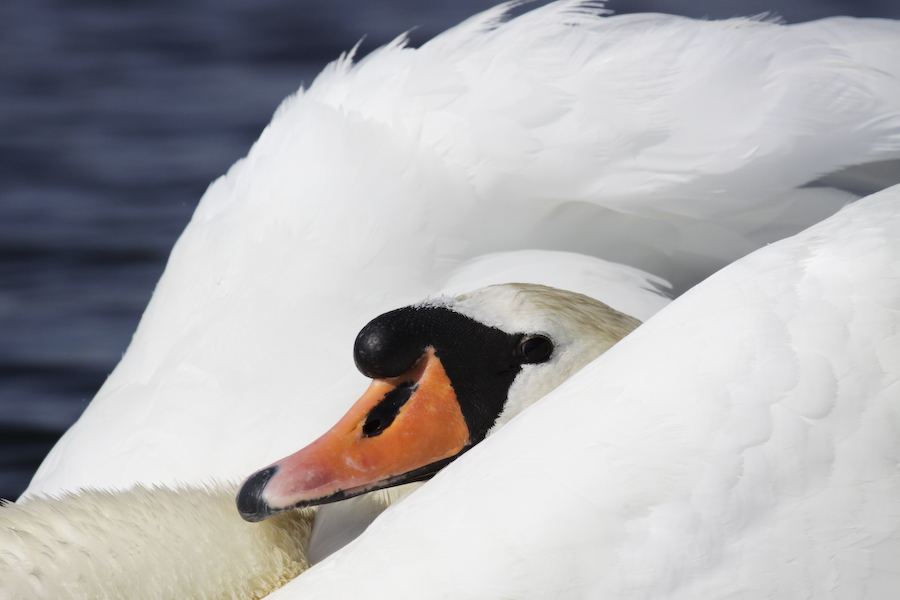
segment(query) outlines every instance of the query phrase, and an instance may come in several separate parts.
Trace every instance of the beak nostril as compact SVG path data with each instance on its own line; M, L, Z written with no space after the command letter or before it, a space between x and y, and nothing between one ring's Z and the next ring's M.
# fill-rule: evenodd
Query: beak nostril
M370 411L362 428L362 432L365 437L374 437L379 435L392 424L402 408L417 389L419 385L412 382L404 382L386 394L384 398Z
M368 419L364 425L362 429L363 434L367 437L373 437L379 434L383 431L386 426L382 428L382 421L379 419Z

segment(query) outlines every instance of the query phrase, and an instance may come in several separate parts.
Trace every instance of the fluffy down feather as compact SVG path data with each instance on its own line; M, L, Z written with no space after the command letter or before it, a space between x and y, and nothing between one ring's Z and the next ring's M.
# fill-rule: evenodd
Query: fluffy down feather
M0 597L4 600L103 600L107 599L156 600L180 598L228 600L261 599L308 568L305 552L309 539L314 510L286 512L257 525L242 521L234 506L235 485L219 485L214 487L177 489L136 487L128 491L110 492L88 490L55 498L33 498L24 504L8 504L0 508Z

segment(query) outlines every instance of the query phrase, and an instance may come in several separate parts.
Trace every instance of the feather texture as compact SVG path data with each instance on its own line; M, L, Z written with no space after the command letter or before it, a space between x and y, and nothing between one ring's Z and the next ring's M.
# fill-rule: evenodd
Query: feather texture
M837 18L793 27L745 19L709 23L661 15L606 17L589 4L560 1L502 23L503 6L475 17L413 51L399 40L353 65L347 56L329 67L309 88L286 100L249 154L210 187L176 247L126 355L82 417L45 461L25 496L88 486L115 487L237 478L311 440L344 411L362 384L347 351L356 332L372 316L440 291L453 270L486 253L533 248L574 251L652 271L674 283L677 292L743 254L819 220L853 197L845 192L797 187L837 167L899 155L900 83L897 77L898 23Z
M23 504L8 504L0 508L0 598L7 600L100 600L124 598L131 600L158 600L176 598L246 600L263 598L308 568L306 553L314 512L310 510L288 512L259 525L244 522L234 509L234 485L221 485L176 489L139 487L115 493L92 490L55 498L37 498Z
M607 16L592 2L555 2L504 22L505 5L481 14L414 50L399 39L354 64L350 53L332 64L309 87L286 99L247 156L211 185L177 245L126 355L83 415L44 462L24 498L92 486L114 488L238 479L308 443L338 419L366 384L352 367L350 347L358 329L376 314L432 296L513 280L554 285L590 295L649 323L379 519L356 541L280 591L281 597L618 597L885 597L896 588L897 476L898 188L858 204L800 235L757 251L667 304L659 290L681 293L736 259L821 221L857 197L840 186L850 166L900 158L900 22L840 18L788 26L757 20L697 21L663 15Z
M727 267L687 293L571 379L450 466L417 493L385 512L357 541L275 594L274 598L366 597L403 598L799 598L891 598L900 584L900 514L896 507L900 491L900 194L899 186L861 201L795 237L773 244Z

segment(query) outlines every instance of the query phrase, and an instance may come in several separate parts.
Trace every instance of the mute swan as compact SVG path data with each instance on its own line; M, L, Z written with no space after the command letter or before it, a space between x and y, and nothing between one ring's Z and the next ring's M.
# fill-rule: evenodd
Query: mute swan
M211 598L263 598L308 568L307 553L314 512L290 510L300 503L296 495L277 504L271 489L290 487L290 478L310 481L310 473L331 469L350 476L358 490L334 489L347 481L330 481L303 504L314 505L431 475L465 450L472 447L632 331L640 322L584 295L537 285L509 284L487 287L457 298L446 298L390 312L369 323L358 336L354 355L361 370L375 380L357 405L369 413L360 420L356 406L341 422L359 421L345 453L331 451L336 432L339 447L347 446L341 423L312 447L327 450L299 460L305 468L296 469L300 453L248 479L237 500L245 520L259 521L283 512L259 527L242 522L234 509L232 487L149 489L142 487L119 493L88 491L6 507L0 515L0 598L147 598L170 597ZM363 464L387 474L388 482L373 477L372 470L363 474L370 479L358 482ZM383 510L394 498L380 494L366 501ZM450 453L436 445L442 442L459 443ZM381 456L402 465L372 463ZM442 453L432 460L416 451ZM459 434L454 439L441 433L455 431Z
M602 16L587 4L560 1L501 24L504 7L485 12L413 51L398 41L354 65L348 56L331 65L309 88L286 100L247 157L211 186L175 249L127 354L83 415L46 459L23 499L91 486L117 488L239 479L311 442L350 408L338 402L362 384L342 346L313 341L350 339L372 315L442 292L462 292L467 277L552 284L557 276L581 283L586 294L605 300L593 267L578 266L583 258L560 252L539 253L543 263L532 268L529 247L599 256L651 271L671 281L677 294L742 255L822 219L855 196L837 189L803 186L840 167L900 157L899 25L889 21L840 19L790 26L739 19L709 23L659 15ZM358 564L363 539L280 591L284 595L343 571L338 559ZM611 276L649 298L658 278L620 270ZM412 508L428 501L411 497L378 523L366 541ZM489 450L460 459L467 466ZM505 268L529 274L508 279ZM648 301L647 317L662 306Z
M833 19L791 26L739 19L711 23L657 14L605 17L585 4L565 2L546 5L503 24L504 5L479 15L413 51L398 41L353 66L348 56L328 67L309 88L286 100L247 157L211 186L176 246L128 351L83 415L48 456L23 497L94 486L120 488L136 483L173 485L239 479L315 438L349 408L331 399L350 398L361 381L342 345L310 345L309 340L351 339L370 317L439 292L461 293L478 286L444 289L455 269L486 254L534 248L578 252L636 266L670 280L678 292L741 255L816 222L855 196L834 189L801 187L824 173L852 164L900 157L900 96L898 23L876 20ZM529 280L538 283L555 272L550 259Z
M422 434L415 422L430 401L455 403L468 439L475 443L488 431L471 406L492 409L482 416L496 430L543 393L551 393L540 412L525 412L511 429L532 428L485 454L476 448L440 482L388 513L340 556L284 588L282 597L351 597L365 592L376 577L390 581L390 597L540 597L576 578L578 597L591 588L616 598L638 589L648 597L691 597L760 591L779 598L839 589L853 596L890 597L900 580L893 541L900 539L900 520L892 508L900 496L898 473L900 410L900 241L900 190L900 185L851 207L801 235L755 253L722 271L661 313L624 345L649 359L657 378L636 378L631 356L597 361L554 394L552 389L637 325L635 321L585 297L538 286L505 285L388 313L362 329L355 353L362 369L377 377L401 374L375 383L349 415L366 437L382 442L398 427L406 437ZM260 597L303 570L311 515L289 510L260 526L239 523L228 496L141 489L126 493L74 496L59 501L35 500L0 514L7 529L0 529L0 591L6 597L153 597L158 593L199 597ZM383 413L377 436L364 434L373 419L369 394L385 401L406 382L405 370L424 389L439 375L451 375L454 387L421 399L417 388L388 425ZM299 503L296 495L263 494L250 477L256 520ZM332 500L336 489L320 485L299 502ZM380 449L369 445L353 460L360 465ZM741 351L730 357L717 352L724 341ZM509 563L536 562L527 574ZM315 451L306 472L321 471ZM760 584L763 574L779 573L773 581ZM289 476L291 458L278 464ZM470 371L495 364L476 378ZM537 499L524 502L522 486ZM585 564L584 551L599 561ZM264 482L277 481L266 468ZM387 483L403 482L390 472Z

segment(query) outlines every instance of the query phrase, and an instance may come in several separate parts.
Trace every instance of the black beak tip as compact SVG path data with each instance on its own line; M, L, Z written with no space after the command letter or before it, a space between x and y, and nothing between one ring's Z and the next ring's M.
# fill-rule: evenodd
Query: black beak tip
M281 511L272 508L263 497L263 491L269 481L278 470L277 466L273 465L254 474L243 483L237 493L236 502L239 513L244 520L251 522L259 522Z

